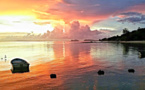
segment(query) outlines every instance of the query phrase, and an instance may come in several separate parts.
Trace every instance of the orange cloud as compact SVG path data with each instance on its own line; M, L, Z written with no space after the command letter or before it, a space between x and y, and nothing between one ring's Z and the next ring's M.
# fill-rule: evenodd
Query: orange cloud
M89 13L75 10L71 9L73 8L66 9L68 8L57 9L58 8L60 7L56 7L56 9L55 8L50 8L46 11L35 11L36 14L37 12L37 18L42 19L58 20L62 20L66 23L70 23L72 21L77 20L81 22L81 23L85 22L85 23L90 24L93 22L91 21L96 21L103 20L107 18L108 18L108 14L104 15L94 15L96 14L92 15L88 15L88 14Z
M113 0L108 1L100 0L90 0L92 1L86 0L1 0L0 3L0 16L3 15L8 15L6 16L15 15L22 15L26 16L26 15L30 16L34 16L35 18L34 22L39 21L35 24L44 24L46 23L38 22L42 20L50 20L50 24L54 25L52 26L57 26L59 25L55 23L59 23L59 21L63 21L63 26L64 24L64 22L68 24L74 21L78 21L82 24L85 25L85 24L93 26L94 24L102 21L105 20L109 19L112 15L117 16L121 13L124 12L138 12L145 13L144 7L145 3L145 1L141 0L137 0L131 3L127 3L131 1L130 0L126 0L118 1L117 3ZM111 24L110 22L107 24ZM120 16L120 17L124 18L121 16Z
M45 7L49 7L51 4L55 4L56 3L55 0L2 0L0 2L0 11L1 11L0 15L12 15L10 14L15 15L22 14L20 15L29 14L33 14L35 13L31 10L38 9L39 11L39 8L44 9ZM59 0L56 0L57 1Z

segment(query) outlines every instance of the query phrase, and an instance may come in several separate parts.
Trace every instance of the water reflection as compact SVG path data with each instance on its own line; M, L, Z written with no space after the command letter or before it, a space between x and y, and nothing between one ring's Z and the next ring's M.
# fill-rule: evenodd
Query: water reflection
M140 44L134 43L128 44L130 43L122 43L123 48L125 53L128 53L130 48L130 50L138 51L141 51L145 49L145 44Z
M62 42L56 41L58 42L49 41L51 42L42 42L32 43L30 42L26 44L22 43L9 43L4 49L0 46L2 50L6 50L4 53L7 53L8 59L10 62L10 58L17 56L22 56L22 55L18 53L23 53L23 58L26 58L30 64L33 64L30 68L30 72L29 73L19 74L12 75L11 72L7 71L1 71L0 74L0 78L1 76L0 82L2 82L0 85L0 89L43 89L76 90L88 90L111 89L109 90L116 89L124 89L122 90L129 89L144 89L145 81L145 72L145 67L144 69L145 63L145 59L141 59L141 61L138 57L138 50L143 49L145 48L144 44L140 45L136 44L130 44L108 43L82 43L78 42L74 43L70 42ZM102 69L105 73L104 75L100 76L99 76L97 72ZM51 79L49 75L51 74L56 74L58 78L54 79ZM1 59L0 64L0 69L3 69L2 65L6 65ZM135 72L133 73L129 73L128 70L130 68L135 70ZM14 53L13 55L12 53L13 49L18 51ZM8 52L6 48L6 47L10 49L12 50ZM28 54L24 55L24 52ZM5 87L7 85L10 87ZM13 79L10 78L15 78ZM22 87L19 86L24 86Z
M127 44L122 44L123 48L123 53L124 55L128 55L129 49L130 46Z

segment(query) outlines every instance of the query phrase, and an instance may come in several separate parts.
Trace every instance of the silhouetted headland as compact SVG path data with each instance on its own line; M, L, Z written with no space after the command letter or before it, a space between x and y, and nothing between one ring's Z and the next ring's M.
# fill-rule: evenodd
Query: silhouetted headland
M119 35L114 36L107 38L100 39L100 41L116 41L118 42L123 41L145 41L145 35L144 37L145 29L145 28L138 28L138 29L131 32L129 32L129 30L125 28L124 30L123 28L123 34L119 36Z

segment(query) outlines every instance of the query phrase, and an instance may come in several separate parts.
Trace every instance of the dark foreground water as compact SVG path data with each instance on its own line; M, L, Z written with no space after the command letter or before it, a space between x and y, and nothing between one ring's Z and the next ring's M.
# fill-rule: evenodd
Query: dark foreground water
M57 90L145 90L145 58L138 58L138 50L145 50L145 44L128 44L106 43L91 43L69 42L55 42L51 41L49 42L0 42L0 90ZM10 70L11 68L10 60L16 57L19 57L27 60L30 64L30 72L26 73L20 73L12 74ZM52 73L56 73L57 77L56 79L51 79L49 75ZM104 70L105 74L103 75L98 75L98 70ZM129 73L127 69L133 69L136 71L133 73Z

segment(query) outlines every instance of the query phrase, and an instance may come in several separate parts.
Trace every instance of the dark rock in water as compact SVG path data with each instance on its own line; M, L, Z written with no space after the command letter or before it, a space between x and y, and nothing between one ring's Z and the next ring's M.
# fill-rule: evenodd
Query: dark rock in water
M13 72L11 73L18 73L29 72L29 63L28 62L24 60L19 58L16 58L11 61L12 67L11 71Z
M145 51L139 51L139 56L137 57L141 58L145 58Z
M101 70L99 70L98 73L98 75L104 75L105 72Z
M130 73L134 73L136 71L133 69L128 69L129 74Z
M50 78L56 78L56 74L52 74L51 73Z

